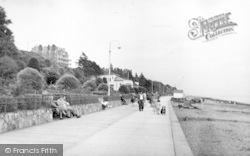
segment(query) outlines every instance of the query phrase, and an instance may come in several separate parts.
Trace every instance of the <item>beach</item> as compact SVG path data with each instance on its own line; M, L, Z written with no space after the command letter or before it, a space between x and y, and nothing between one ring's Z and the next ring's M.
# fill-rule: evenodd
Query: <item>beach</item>
M195 156L208 155L224 156L237 155L250 155L250 106L246 105L237 105L226 103L220 103L215 101L209 100L205 100L204 104L193 104L199 109L186 109L180 110L174 103L174 109L183 130L187 140Z

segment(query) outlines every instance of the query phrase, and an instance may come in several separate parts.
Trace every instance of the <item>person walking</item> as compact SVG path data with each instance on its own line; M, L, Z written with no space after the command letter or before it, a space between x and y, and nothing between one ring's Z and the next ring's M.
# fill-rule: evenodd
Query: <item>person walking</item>
M131 100L132 106L134 106L135 98L133 94Z
M140 92L139 95L139 102L138 100L139 107L139 111L143 111L144 107L144 98L142 92Z

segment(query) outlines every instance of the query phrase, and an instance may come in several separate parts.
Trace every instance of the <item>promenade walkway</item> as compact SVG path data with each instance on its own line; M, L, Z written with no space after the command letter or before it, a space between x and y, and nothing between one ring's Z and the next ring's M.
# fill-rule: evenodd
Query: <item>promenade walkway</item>
M166 115L155 115L147 103L143 112L139 112L137 105L133 107L131 104L103 111L85 115L78 119L75 118L57 121L33 127L1 134L0 135L0 144L63 144L64 148L64 156L158 156L162 155L167 156L190 156L192 153L186 140L179 123L170 104L170 97L161 97L161 104L167 106Z

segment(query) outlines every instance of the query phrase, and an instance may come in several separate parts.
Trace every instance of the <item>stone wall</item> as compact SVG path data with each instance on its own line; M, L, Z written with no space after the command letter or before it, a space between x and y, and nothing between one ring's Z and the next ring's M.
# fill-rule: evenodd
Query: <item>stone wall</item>
M24 110L15 112L5 113L1 113L0 116L0 133L1 133L18 129L29 127L35 125L37 125L50 122L53 120L52 113L53 112L49 109L39 109L37 110Z
M19 129L41 124L46 123L53 121L53 118L51 109L40 109L36 110L24 110L15 112L5 113L0 113L0 133L11 131L17 129ZM76 105L72 106L74 110L78 113L82 115L100 111L102 110L102 104L100 103L94 103L92 104L88 104ZM108 109L122 105L120 101L111 101L110 100Z
M82 115L91 113L99 111L103 110L102 109L102 104L100 103L92 103L94 104L90 104L76 105L72 106L73 108L77 113ZM109 107L105 109L108 109L122 105L121 104L121 102L119 101L110 101L108 104Z

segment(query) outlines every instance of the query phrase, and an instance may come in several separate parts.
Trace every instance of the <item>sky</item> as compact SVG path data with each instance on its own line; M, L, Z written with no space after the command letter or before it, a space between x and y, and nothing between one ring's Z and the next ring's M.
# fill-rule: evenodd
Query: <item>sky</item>
M108 55L109 51L109 43L114 40L119 42L112 42L111 47L111 62L113 66L125 69L132 69L134 73L143 73L146 78L162 82L178 88L183 89L185 94L192 95L212 97L233 100L250 103L250 43L250 24L248 15L250 15L250 0L238 0L165 0L0 0L0 6L4 7L8 18L12 20L10 27L14 34L16 46L22 50L29 50L33 47L40 44L44 45L53 44L66 49L69 54L71 61L71 66L76 68L76 62L82 52L102 67L108 67L109 59ZM204 37L196 40L192 40L187 36L190 29L188 23L190 19L200 17L207 19L223 13L227 13L231 11L230 20L238 24L234 28L234 33L226 35L220 36L216 39L207 42ZM121 49L117 49L120 43Z

